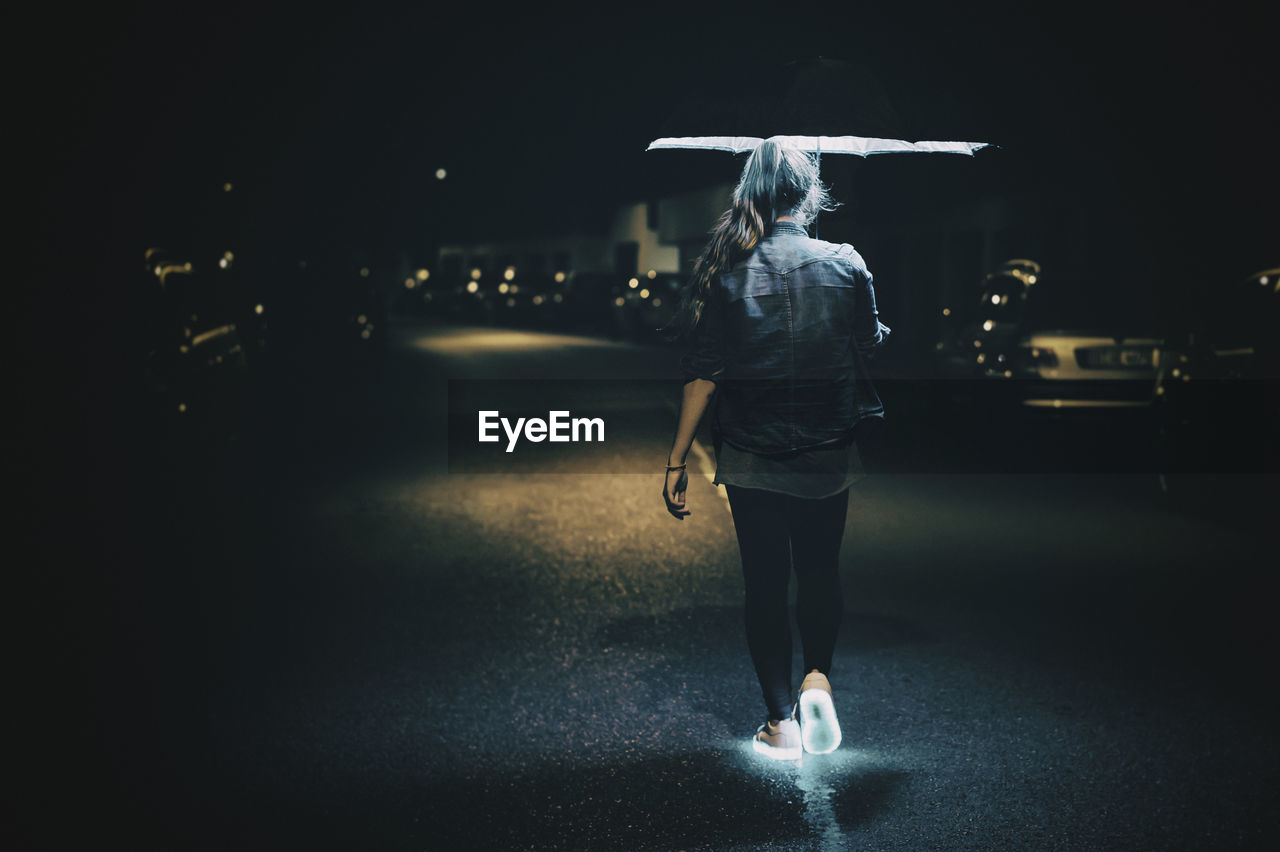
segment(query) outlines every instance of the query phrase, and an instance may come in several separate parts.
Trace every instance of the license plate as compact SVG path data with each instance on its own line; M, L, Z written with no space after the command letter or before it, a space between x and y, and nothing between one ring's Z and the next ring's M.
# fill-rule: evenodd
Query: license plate
M1129 367L1151 367L1153 363L1152 354L1152 350L1148 349L1125 349L1120 352L1120 362L1122 366Z
M1077 350L1078 360L1082 367L1101 369L1152 368L1154 363L1153 349L1146 347L1123 348L1117 347L1094 347L1086 349Z

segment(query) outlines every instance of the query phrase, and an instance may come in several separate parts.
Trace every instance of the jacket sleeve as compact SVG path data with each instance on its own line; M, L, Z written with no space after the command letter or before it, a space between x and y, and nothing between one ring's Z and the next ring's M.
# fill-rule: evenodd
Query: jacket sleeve
M713 280L708 299L699 322L695 328L681 363L684 384L699 378L716 382L724 370L724 313L723 294Z
M879 320L875 299L872 274L864 268L860 268L855 263L854 270L856 285L854 320L855 324L854 333L855 345L859 353L869 358L886 342L891 333L891 328Z

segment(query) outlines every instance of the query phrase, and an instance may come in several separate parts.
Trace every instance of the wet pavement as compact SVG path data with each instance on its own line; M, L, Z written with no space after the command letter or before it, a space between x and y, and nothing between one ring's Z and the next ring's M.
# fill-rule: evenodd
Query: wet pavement
M65 586L65 658L81 680L47 677L80 701L46 708L54 738L36 776L32 845L58 849L85 830L160 848L569 849L1256 849L1276 846L1277 740L1273 683L1274 619L1267 594L1275 535L1252 515L1169 506L1145 474L874 473L853 487L842 557L845 615L832 678L845 741L836 753L783 764L759 759L748 742L764 711L744 643L737 549L727 502L704 474L692 477L689 520L672 520L660 499L661 475L626 473L660 465L670 441L678 383L647 395L596 395L582 404L619 429L596 473L582 473L571 445L536 471L450 473L445 414L449 379L659 379L676 374L671 351L585 338L491 329L456 329L399 321L383 372L367 380L270 396L272 429L210 457L188 457L140 440L152 464L137 466L108 538L123 558L99 582ZM1205 483L1248 507L1272 494L1256 476Z

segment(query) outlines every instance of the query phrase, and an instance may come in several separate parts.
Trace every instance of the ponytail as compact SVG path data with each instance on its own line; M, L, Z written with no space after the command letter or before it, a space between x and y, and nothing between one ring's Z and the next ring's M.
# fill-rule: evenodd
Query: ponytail
M686 286L681 303L670 323L661 330L669 336L678 339L690 334L700 321L710 294L711 282L715 277L730 269L735 262L752 250L763 236L765 222L750 201L743 203L736 202L722 214L711 232L709 241L695 263L691 278Z

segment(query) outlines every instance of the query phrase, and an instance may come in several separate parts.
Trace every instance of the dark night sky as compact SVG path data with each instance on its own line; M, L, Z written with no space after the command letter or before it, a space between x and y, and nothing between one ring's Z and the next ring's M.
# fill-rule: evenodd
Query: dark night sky
M449 238L526 231L593 221L611 203L734 177L739 164L728 156L643 153L687 94L725 78L744 91L782 61L819 56L853 59L870 66L909 110L920 91L973 137L1001 143L1011 171L997 178L1046 192L1087 183L1102 208L1127 207L1131 219L1151 218L1212 238L1257 229L1263 191L1274 196L1276 174L1268 112L1274 112L1276 75L1262 15L1217 4L1209 11L1139 10L1120 3L1042 5L1011 2L720 6L604 6L574 12L527 8L511 17L483 4L253 6L145 3L74 15L58 10L28 13L17 105L32 110L33 178L46 215L64 233L81 229L116 240L146 241L184 222L179 199L204 199L208 188L232 179L252 202L245 226L283 241L320 240L384 250L417 245L434 215L446 219ZM436 167L448 168L448 181L434 180Z

